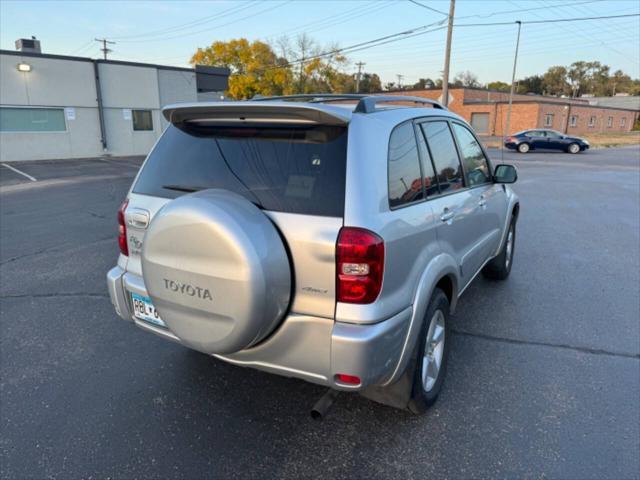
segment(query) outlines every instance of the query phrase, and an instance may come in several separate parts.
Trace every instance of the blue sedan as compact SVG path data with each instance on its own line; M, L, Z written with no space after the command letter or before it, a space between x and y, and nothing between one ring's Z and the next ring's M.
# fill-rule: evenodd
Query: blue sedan
M553 130L537 130L527 130L519 132L505 139L505 147L511 149L516 150L521 153L526 153L532 150L559 150L574 154L587 150L589 147L589 141L578 137L569 136Z

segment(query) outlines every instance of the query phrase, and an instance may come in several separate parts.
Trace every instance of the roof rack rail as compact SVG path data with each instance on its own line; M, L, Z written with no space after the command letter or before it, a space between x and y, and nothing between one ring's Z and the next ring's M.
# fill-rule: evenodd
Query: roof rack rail
M310 103L322 103L335 102L347 100L360 100L368 96L367 95L361 94L294 94L296 95L274 96L269 96L265 97L257 95L250 99L252 101L300 101L306 100Z
M447 108L437 101L420 97L393 95L386 96L373 95L369 96L366 96L360 100L353 113L371 113L375 111L377 103L406 102L432 105L433 108L447 110Z
M326 103L343 101L348 100L359 100L353 113L371 113L376 111L376 105L380 103L403 102L430 105L434 108L448 110L445 106L434 100L420 97L393 95L377 95L355 94L298 94L294 95L264 97L256 95L250 101L307 101L310 103Z

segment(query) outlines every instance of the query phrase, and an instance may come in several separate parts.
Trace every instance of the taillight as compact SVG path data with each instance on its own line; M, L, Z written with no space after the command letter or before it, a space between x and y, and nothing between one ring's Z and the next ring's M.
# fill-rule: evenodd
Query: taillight
M507 143L512 143L516 142L516 138L514 137L508 137L506 140Z
M117 215L118 221L118 242L121 253L126 256L129 254L128 249L126 227L124 214L128 204L128 199L122 203Z
M343 227L338 236L336 251L337 283L337 301L347 303L366 304L374 302L379 294L382 286L384 263L384 242L382 238L374 233L365 229L350 227Z

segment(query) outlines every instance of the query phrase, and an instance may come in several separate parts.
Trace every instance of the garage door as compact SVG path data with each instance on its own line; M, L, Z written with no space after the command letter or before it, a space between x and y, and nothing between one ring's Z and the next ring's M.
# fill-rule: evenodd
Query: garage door
M489 113L471 113L471 124L475 131L479 134L489 134Z

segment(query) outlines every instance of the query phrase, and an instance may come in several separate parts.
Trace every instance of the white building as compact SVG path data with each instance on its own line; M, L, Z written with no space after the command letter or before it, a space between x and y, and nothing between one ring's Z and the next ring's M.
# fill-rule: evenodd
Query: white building
M38 43L22 40L17 45L31 44L31 51L14 51L0 50L0 161L8 161L93 157L106 155L121 156L147 154L167 124L161 114L161 107L172 103L219 99L226 88L229 71L223 68L200 66L193 69L138 63L44 54L40 53Z

